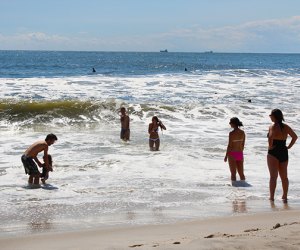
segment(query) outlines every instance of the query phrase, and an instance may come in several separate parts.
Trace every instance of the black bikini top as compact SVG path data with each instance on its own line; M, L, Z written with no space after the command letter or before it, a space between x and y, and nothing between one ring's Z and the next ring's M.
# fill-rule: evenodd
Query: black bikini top
M273 146L285 147L286 145L286 140L279 140L273 139Z
M285 147L286 145L286 140L283 140L273 139L273 146L280 146ZM269 137L269 132L267 135L268 139Z

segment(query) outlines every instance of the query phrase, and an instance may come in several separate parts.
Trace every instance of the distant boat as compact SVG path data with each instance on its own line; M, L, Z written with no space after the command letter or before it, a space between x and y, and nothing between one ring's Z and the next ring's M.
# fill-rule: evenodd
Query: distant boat
M213 51L206 51L203 53L213 53Z
M160 52L164 52L165 53L169 51L166 49L164 50L160 50Z

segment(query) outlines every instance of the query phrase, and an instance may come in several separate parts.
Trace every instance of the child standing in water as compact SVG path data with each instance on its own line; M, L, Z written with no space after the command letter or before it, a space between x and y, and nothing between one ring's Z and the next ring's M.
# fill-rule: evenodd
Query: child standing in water
M47 169L45 164L46 163L42 164L42 172L40 176L41 178L42 183L45 184L47 183L45 182L49 177L49 171L53 172L53 165L52 167L53 160L52 162L52 157L49 153L48 156L49 169L48 167ZM45 156L43 158L45 163Z
M229 137L228 146L224 160L226 163L228 158L228 161L231 174L231 181L234 183L236 180L236 173L237 171L240 177L240 180L245 180L244 171L244 167L243 163L244 159L243 153L245 142L245 137L246 139L245 132L239 128L244 125L242 123L237 117L232 117L234 118L231 118L229 123L232 129L234 130L229 133Z
M129 117L126 113L126 111L125 107L123 107L120 109L121 115L120 119L121 125L121 129L120 138L124 141L129 141L130 139L130 119Z
M158 132L160 126L161 130L166 130L166 128L163 123L159 120L157 116L153 116L152 121L152 123L150 123L148 128L149 138L149 146L151 151L159 151L160 141L159 137Z

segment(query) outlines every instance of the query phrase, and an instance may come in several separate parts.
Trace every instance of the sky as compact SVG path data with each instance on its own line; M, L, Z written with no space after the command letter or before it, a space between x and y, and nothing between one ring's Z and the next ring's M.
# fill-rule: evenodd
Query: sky
M87 51L137 51L154 52L164 49L176 52L201 52L205 51L226 52L273 53L300 53L300 0L294 0L105 0L0 0L0 50L64 50Z

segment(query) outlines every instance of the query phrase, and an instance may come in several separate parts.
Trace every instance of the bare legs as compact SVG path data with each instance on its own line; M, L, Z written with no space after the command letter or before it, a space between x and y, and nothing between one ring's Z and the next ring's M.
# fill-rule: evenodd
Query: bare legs
M28 180L28 184L32 184L39 185L39 178L40 178L39 174L37 175L30 175Z
M282 185L283 193L282 198L284 202L287 202L287 197L289 185L289 182L287 172L288 161L280 163L274 156L270 155L267 155L267 160L270 176L269 188L270 192L270 200L274 202L274 198L276 187L278 175L278 173L281 179L282 183Z
M234 159L230 157L229 156L228 161L231 174L231 179L232 181L236 181L236 173L237 171L240 177L240 180L245 180L244 171L243 160L241 161L237 161Z
M154 140L153 139L149 139L149 146L151 151L158 151L159 149L160 143L160 139L158 138Z
M270 198L269 196L270 201L274 201L274 196L276 188L277 183L277 179L278 175L279 164L278 160L274 157L270 155L267 155L267 161L270 175L269 186Z

